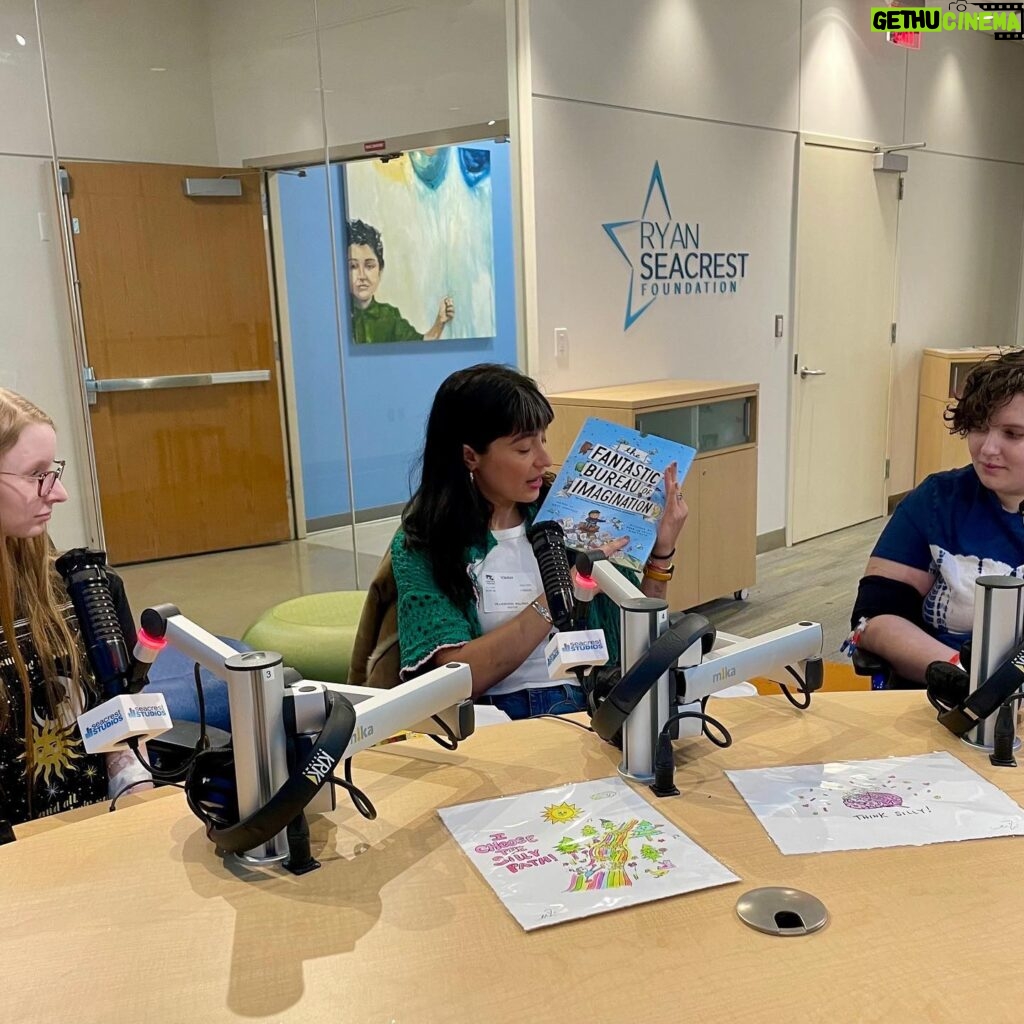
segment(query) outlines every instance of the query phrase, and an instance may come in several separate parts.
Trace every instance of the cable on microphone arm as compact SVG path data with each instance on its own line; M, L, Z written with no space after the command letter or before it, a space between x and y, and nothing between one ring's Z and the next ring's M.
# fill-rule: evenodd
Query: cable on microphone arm
M527 536L536 557L554 628L560 632L575 628L576 606L573 583L566 553L564 529L557 522L549 520L531 524L527 531Z
M57 559L55 568L63 579L77 618L88 662L105 698L115 697L126 691L132 668L132 662L115 607L106 570L106 552L77 548L69 551Z

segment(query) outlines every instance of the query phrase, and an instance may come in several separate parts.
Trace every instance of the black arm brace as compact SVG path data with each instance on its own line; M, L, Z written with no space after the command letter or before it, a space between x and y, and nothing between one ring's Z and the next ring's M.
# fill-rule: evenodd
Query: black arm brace
M893 615L907 620L922 629L926 629L922 614L923 598L916 588L908 583L877 575L867 575L860 580L857 596L851 618L851 628L856 629L862 619L867 620L880 615Z

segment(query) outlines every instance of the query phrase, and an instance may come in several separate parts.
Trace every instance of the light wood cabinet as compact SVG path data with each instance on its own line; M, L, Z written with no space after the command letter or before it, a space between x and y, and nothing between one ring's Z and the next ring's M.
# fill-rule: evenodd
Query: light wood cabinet
M669 586L668 601L673 610L689 608L720 597L736 595L756 582L757 433L758 384L691 380L662 380L547 395L556 416L547 433L549 450L558 468L587 418L595 417L695 447L698 453L681 488L690 512L675 555L676 573Z
M957 349L929 348L923 350L919 386L919 401L915 471L915 486L932 473L957 468L968 464L970 460L966 439L950 433L944 415L947 408L960 395L964 381L972 368L979 363L1000 353L1001 349L994 347L974 347Z

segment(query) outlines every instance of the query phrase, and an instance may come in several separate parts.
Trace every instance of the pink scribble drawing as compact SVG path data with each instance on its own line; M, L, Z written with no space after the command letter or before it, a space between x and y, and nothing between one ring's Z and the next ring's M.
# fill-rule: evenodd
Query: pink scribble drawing
M862 810L873 810L882 808L903 806L903 802L900 796L891 793L872 791L862 791L843 797L843 804L851 809Z

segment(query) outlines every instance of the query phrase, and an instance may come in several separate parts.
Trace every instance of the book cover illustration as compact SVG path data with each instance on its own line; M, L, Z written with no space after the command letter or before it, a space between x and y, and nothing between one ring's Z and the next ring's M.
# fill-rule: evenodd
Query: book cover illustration
M541 791L442 808L438 813L467 856L523 928L528 930L740 880L655 810L620 779L612 778L571 784Z
M658 521L665 503L664 472L673 461L677 464L679 485L683 481L696 453L694 448L596 418L587 418L572 446L537 516L537 521L554 520L562 526L569 547L590 551L627 536L629 543L611 557L613 561L625 568L641 572L655 542Z
M901 846L916 846L972 839L1024 834L1024 811L1007 795L946 751L932 754L725 772L783 855Z

